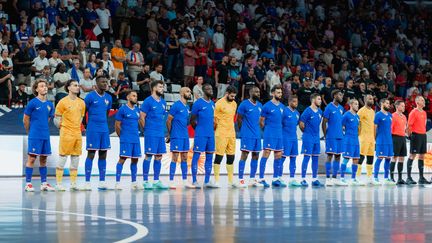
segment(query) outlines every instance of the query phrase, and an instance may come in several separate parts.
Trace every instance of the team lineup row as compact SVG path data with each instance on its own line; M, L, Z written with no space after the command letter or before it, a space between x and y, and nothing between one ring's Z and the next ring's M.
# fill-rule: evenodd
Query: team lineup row
M350 109L346 112L341 105L343 95L340 90L332 90L333 101L322 111L320 107L322 98L317 94L310 95L311 105L300 115L297 109L298 100L296 96L289 97L289 106L281 104L282 88L278 84L271 88L272 99L263 105L259 101L261 92L257 86L249 90L250 98L237 105L235 99L237 92L236 87L228 86L223 98L213 103L213 87L207 84L202 87L204 96L193 103L191 110L187 102L191 97L191 90L184 86L180 91L180 99L174 103L168 113L163 98L164 82L155 80L151 85L152 95L145 99L141 106L137 107L137 94L134 90L127 93L127 104L121 107L116 114L115 130L120 138L120 154L116 169L116 189L121 189L120 182L123 166L129 157L133 190L145 190L175 188L174 179L177 164L179 160L184 188L219 188L220 163L225 155L229 186L234 188L257 187L271 187L264 179L267 160L272 152L274 156L272 187L287 187L282 177L284 161L289 159L289 187L307 187L306 174L308 163L312 160L312 187L324 186L318 179L318 157L320 153L320 129L324 133L327 157L325 186L343 186L382 185L378 177L381 163L384 159L384 185L396 185L393 174L397 163L398 175L397 184L417 184L411 177L412 162L417 156L420 175L419 184L431 184L423 177L424 155L426 151L426 113L423 109L425 101L420 95L416 100L417 107L409 115L408 120L403 113L406 105L400 101L395 102L396 112L391 115L389 99L380 100L381 111L375 113L372 108L374 101L371 95L365 97L365 106L360 109L357 99L349 100ZM30 101L24 112L24 125L28 135L28 158L25 169L26 181L25 191L34 191L31 181L35 159L39 156L42 191L66 191L62 184L63 170L70 155L70 172L71 190L91 190L90 181L94 157L98 151L99 191L108 189L105 180L107 152L110 148L108 113L111 108L111 96L104 92L109 88L105 77L96 77L96 90L88 94L84 100L78 98L79 83L70 79L65 86L68 95L55 106L46 99L47 83L43 80L37 80L32 87L36 97ZM52 187L47 181L46 159L51 153L50 138L48 126L51 119L60 130L59 159L56 168L56 187ZM77 187L77 170L82 148L82 137L81 124L85 125L87 156L85 163L85 186ZM173 159L170 165L170 185L165 185L159 180L162 154L166 154L166 145L169 141ZM238 181L233 182L236 139L235 120L240 130L241 144L241 156L239 162ZM137 166L141 153L139 134L140 127L144 129L144 139L143 184L137 183ZM301 151L304 155L301 167L301 180L297 182L295 175L298 150L297 125L303 133ZM187 157L189 149L188 123L195 129L191 168L192 182L187 181L188 170ZM407 134L411 139L410 155L407 164L407 181L402 180L403 162L407 154L405 138ZM205 171L203 186L197 181L198 161L201 153L205 153L204 167ZM357 179L361 172L361 165L366 159L367 183ZM249 183L244 180L245 166L249 153L251 154ZM352 164L351 180L344 179L349 160ZM149 182L149 171L153 158L154 182ZM83 119L87 112L89 121ZM259 154L262 150L262 155L258 165ZM165 126L169 132L165 136ZM212 169L214 178L210 180ZM374 152L377 158L374 164Z

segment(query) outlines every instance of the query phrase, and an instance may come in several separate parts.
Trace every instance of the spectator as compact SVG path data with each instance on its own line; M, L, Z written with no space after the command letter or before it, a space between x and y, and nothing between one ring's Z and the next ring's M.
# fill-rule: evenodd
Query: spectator
M115 42L115 46L112 48L111 53L112 62L114 66L115 71L115 75L114 77L120 72L124 72L124 67L123 62L127 61L126 60L126 55L122 47L121 41L120 40L116 40Z
M79 83L82 78L83 80L83 73L80 69L81 66L80 63L79 59L74 59L73 62L73 66L71 68L68 72L71 78L72 79L78 81Z
M1 51L0 62L1 64L3 61L7 61L7 65L5 66L7 66L6 70L8 71L12 71L13 69L13 62L11 58L9 57L9 53L8 49L4 49Z
M109 42L110 40L110 33L112 30L112 23L111 16L110 12L106 7L105 1L101 1L99 6L100 7L96 9L96 12L98 16L99 21L98 23L103 33L97 36L99 42L102 43L102 41Z
M101 60L102 64L102 66L103 70L107 73L108 77L115 77L116 70L113 63L110 59L110 54L108 52L104 52L102 56L103 59Z
M225 37L223 33L222 32L222 26L220 25L216 25L216 33L214 33L212 40L213 41L214 49L214 60L216 61L220 61L223 57L225 50L224 51L225 45Z
M176 31L174 28L170 30L170 34L168 38L166 39L167 53L167 59L166 68L167 66L166 75L168 80L173 79L175 75L175 69L177 66L177 60L180 53L180 47L177 35L176 36Z
M310 96L312 93L311 84L312 80L308 78L304 80L303 87L300 87L297 93L297 94L299 98L299 103L298 110L301 114L310 104Z
M127 91L131 89L131 87L129 81L126 79L125 74L124 72L120 72L118 75L118 82L117 80L118 88L118 97L119 105L123 105L127 103L126 94Z
M49 2L49 6L47 7L45 13L46 11L46 17L48 21L48 26L54 25L52 26L58 26L58 18L59 12L57 8L56 7L56 0L50 0Z
M204 91L203 93L202 87L204 80L202 76L197 76L196 79L196 83L193 88L193 89L194 100L196 100L203 97L204 95Z
M80 91L80 96L82 99L86 99L85 98L89 92L93 91L96 87L96 83L94 79L91 78L91 71L89 68L85 68L87 69L84 69L83 78L79 81Z
M51 58L47 61L49 61L49 65L51 69L51 73L54 73L57 67L60 63L64 63L63 62L59 57L58 50L53 50L51 54Z
M84 22L83 14L82 13L80 8L80 4L81 3L77 2L75 3L74 4L74 9L70 11L70 28L75 30L77 34L78 38L79 37L83 34L82 29Z
M35 74L37 76L41 75L43 70L45 67L46 66L50 66L48 59L46 57L46 52L45 50L41 50L40 52L39 50L39 54L33 61L32 70Z
M269 96L271 93L271 87L274 87L276 85L280 85L281 83L280 76L281 78L282 72L282 71L280 67L278 66L276 66L274 70L275 72L275 74L271 76L271 78L268 84L269 90Z
M162 74L163 67L162 64L159 64L155 66L155 70L150 73L150 77L151 81L156 81L158 80L165 81L165 79L163 75Z
M183 50L184 62L184 86L188 87L192 87L193 83L193 79L195 72L195 60L199 57L196 52L193 45L192 41L188 41L190 42L187 42L186 46Z
M13 61L14 62L15 70L17 73L17 82L20 83L24 82L25 83L29 86L30 86L31 74L31 67L33 63L33 60L30 55L29 51L31 47L29 43L27 43L24 49L19 51L17 55L15 57Z
M215 73L215 84L217 88L217 97L218 99L222 97L225 93L225 91L228 86L228 80L229 76L228 69L228 63L229 59L228 56L224 56L219 64L217 65Z
M95 76L98 66L96 62L96 54L92 52L93 53L90 53L88 57L87 64L85 66L86 70L88 68L92 77L97 77Z
M74 47L78 47L78 41L75 37L75 30L73 29L69 29L68 34L67 32L67 36L68 37L64 38L64 43L67 43L72 42L74 46Z
M21 24L19 29L16 33L15 36L18 46L22 49L24 49L27 43L30 36L31 36L31 32L27 29L27 22L26 24L25 22Z
M195 72L196 76L200 76L203 77L206 75L207 65L208 52L208 48L205 42L205 38L201 36L197 38L199 39L198 40L195 49L196 52L198 56L195 63L196 65Z
M66 72L66 67L64 63L59 63L53 77L55 83L56 91L56 95L55 100L57 104L59 100L64 97L67 96L67 92L65 91L64 86L68 80L72 79L71 78L70 74Z
M0 105L5 105L9 106L12 99L12 83L11 78L13 77L11 73L8 71L4 69L5 64L7 64L7 61L3 61L0 66Z
M26 84L24 83L20 83L18 84L18 88L13 94L12 108L22 108L26 106L28 101L28 96L26 92Z
M45 11L42 9L41 9L37 12L37 16L34 17L31 22L32 26L33 33L36 33L38 29L41 29L43 33L42 34L42 35L48 32L46 31L49 30L48 20L45 15Z
M142 71L142 67L144 64L144 57L142 53L140 51L141 46L139 43L135 43L133 46L132 50L127 54L128 72L129 77L130 77L132 82L136 82L137 80L137 75Z
M242 100L250 98L249 97L249 90L255 86L257 86L257 82L258 82L254 73L254 68L250 67L249 66L248 71L246 76L243 80L242 78L242 86L241 84L242 90L241 94L242 96Z
M150 71L150 67L148 64L144 64L141 71L137 76L137 85L139 85L139 100L143 100L149 96L151 95L151 91L150 86L151 81L149 71Z

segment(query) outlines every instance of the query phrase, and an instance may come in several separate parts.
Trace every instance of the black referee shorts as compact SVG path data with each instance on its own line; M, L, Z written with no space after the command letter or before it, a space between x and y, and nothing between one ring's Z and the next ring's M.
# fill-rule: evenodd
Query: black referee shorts
M427 151L427 139L426 134L422 134L412 133L410 140L411 140L410 145L410 153L413 154L425 154Z
M392 135L393 145L394 157L403 157L407 156L407 151L406 140L404 136Z

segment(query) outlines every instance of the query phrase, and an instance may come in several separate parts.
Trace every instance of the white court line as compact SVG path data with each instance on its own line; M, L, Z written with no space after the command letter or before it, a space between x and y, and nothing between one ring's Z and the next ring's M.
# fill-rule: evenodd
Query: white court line
M69 212L58 211L50 210L34 209L30 208L8 207L0 207L0 209L26 210L27 211L37 211L51 213L57 213L69 215L83 216L86 217L99 218L101 219L115 221L120 223L129 225L135 228L137 232L133 235L129 237L115 242L118 243L122 243L133 242L141 239L145 237L148 233L148 229L144 226L140 224L125 220L109 217L100 216L98 215L84 214Z

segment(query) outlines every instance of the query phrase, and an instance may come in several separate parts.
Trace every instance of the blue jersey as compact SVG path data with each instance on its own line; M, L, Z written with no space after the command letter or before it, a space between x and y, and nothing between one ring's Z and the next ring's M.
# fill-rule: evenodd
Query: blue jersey
M166 103L164 99L160 98L160 101L156 100L152 95L146 98L141 106L140 111L146 114L144 130L144 136L157 137L164 137L165 133L164 134L165 125L166 107Z
M392 116L393 115L389 112L386 114L381 111L375 114L374 124L377 125L376 136L376 144L382 144L389 145L393 144L391 132Z
M343 115L342 122L342 126L345 127L344 142L347 144L358 145L359 143L359 138L358 129L360 121L360 119L358 115L348 111Z
M24 114L30 117L30 124L28 137L31 139L49 139L50 134L49 133L49 127L48 123L49 119L54 117L54 107L52 102L48 101L42 101L36 97L29 101L29 102L25 109Z
M197 117L196 120L197 124L195 130L195 137L214 137L214 113L215 105L213 101L206 101L205 99L201 98L197 100L196 100L192 107L192 111L191 113Z
M179 100L174 103L170 109L169 113L172 117L173 116L171 129L170 136L172 138L188 138L188 131L187 127L189 119L189 114L190 112L189 107L186 103L186 105L181 101Z
M138 107L131 108L127 105L122 105L124 106L121 106L117 113L115 118L116 120L121 122L121 126L120 141L122 143L139 143L139 120L140 116L139 109Z
M85 101L86 107L88 111L88 118L87 131L102 132L109 132L108 126L107 113L111 108L112 103L112 99L110 95L105 92L103 96L99 95L96 91L92 91L85 97Z
M237 113L242 116L242 125L240 131L240 137L243 138L251 138L260 139L261 137L261 130L260 126L259 121L261 114L262 108L262 104L257 101L255 105L248 99L249 100L244 100L239 106Z
M282 138L282 119L283 113L285 108L283 104L279 102L279 104L275 105L272 101L268 101L263 107L262 112L260 116L265 118L264 131L264 138Z
M297 126L299 121L300 115L298 111L297 110L293 110L292 111L290 107L286 107L283 116L283 123L282 121L283 127L283 136L284 140L290 141L294 141L297 140Z
M325 118L328 120L326 134L326 138L333 139L342 139L343 137L342 124L342 119L344 111L343 107L339 104L336 107L332 101L331 103L326 106L323 116Z
M315 143L319 142L320 138L320 125L322 117L322 113L321 109L318 108L315 112L311 107L307 107L304 111L300 117L300 121L304 123L305 126L302 137L303 143L307 142L311 142Z

